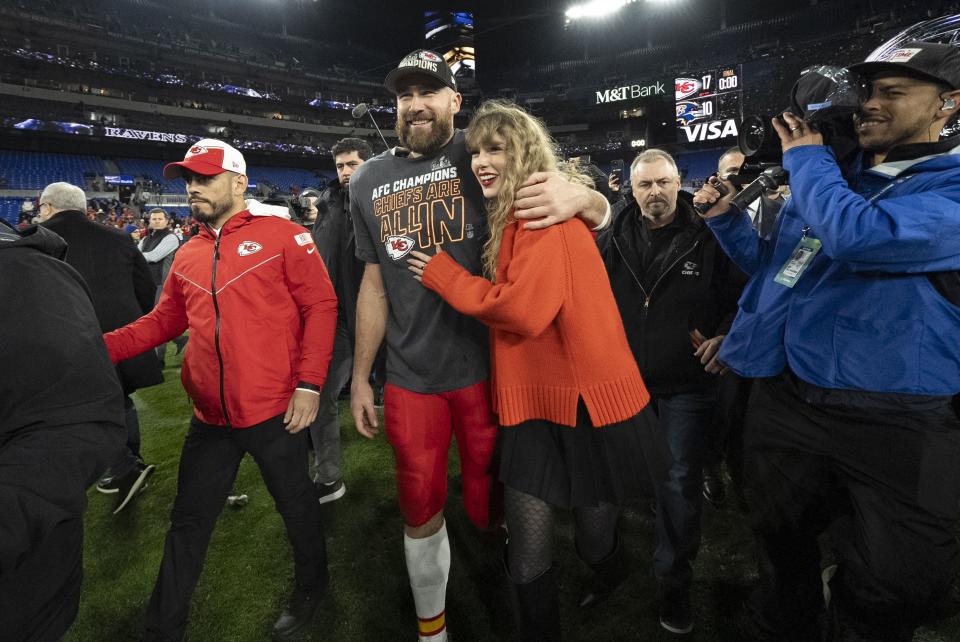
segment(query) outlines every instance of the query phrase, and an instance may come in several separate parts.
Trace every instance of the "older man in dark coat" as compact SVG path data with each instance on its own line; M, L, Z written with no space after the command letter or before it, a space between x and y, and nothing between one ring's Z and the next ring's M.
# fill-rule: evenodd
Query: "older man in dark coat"
M34 225L19 233L0 221L0 337L0 482L0 637L4 640L59 640L67 632L78 611L82 571L83 523L87 489L124 447L123 397L119 381L107 355L90 296L80 275L60 259L67 246L55 233Z
M77 270L89 286L96 314L103 332L108 332L128 324L151 310L154 301L155 285L146 262L129 235L88 220L85 214L86 200L84 192L76 186L61 182L48 185L40 196L39 215L43 225L63 238L69 244L65 261ZM127 451L114 462L96 487L100 492L118 495L115 514L125 508L145 487L146 480L154 472L154 466L145 464L140 457L140 432L137 411L130 396L135 390L163 382L161 368L155 353L145 353L118 366L118 372L126 399Z

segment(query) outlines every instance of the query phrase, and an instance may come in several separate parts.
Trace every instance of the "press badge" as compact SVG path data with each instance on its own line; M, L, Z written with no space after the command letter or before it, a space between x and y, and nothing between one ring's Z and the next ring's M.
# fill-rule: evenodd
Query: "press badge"
M822 244L819 239L808 237L804 235L800 240L787 261L775 277L775 282L790 288L794 286L821 248Z

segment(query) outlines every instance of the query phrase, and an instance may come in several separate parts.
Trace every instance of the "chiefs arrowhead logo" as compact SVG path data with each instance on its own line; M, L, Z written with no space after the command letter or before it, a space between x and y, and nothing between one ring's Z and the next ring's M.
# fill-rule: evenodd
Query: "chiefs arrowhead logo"
M202 154L208 151L206 147L198 145L194 145L189 151L189 154L194 155Z
M250 241L242 241L237 248L237 252L239 256L247 256L259 252L263 246L256 242Z
M699 80L691 78L675 78L675 100L682 100L698 92L701 88L701 84Z
M389 257L394 260L399 260L408 254L415 246L415 242L411 238L403 236L396 236L392 235L387 237L385 244L386 251Z
M444 59L430 51L421 51L419 55L420 58L426 60L430 62L440 62Z

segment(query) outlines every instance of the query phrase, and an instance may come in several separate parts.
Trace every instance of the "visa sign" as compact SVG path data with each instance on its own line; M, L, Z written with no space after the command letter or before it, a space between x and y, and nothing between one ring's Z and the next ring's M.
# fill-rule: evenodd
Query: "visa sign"
M637 84L624 86L600 91L596 91L596 104L608 103L631 99L642 98L665 94L666 92L663 82L657 82L646 86Z
M735 119L728 119L724 121L714 121L682 126L681 128L686 136L687 142L693 142L713 140L730 137L736 137L738 133L737 125Z

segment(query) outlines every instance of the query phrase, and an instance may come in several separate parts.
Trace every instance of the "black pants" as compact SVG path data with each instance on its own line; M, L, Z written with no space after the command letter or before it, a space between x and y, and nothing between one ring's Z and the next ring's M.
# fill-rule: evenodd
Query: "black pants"
M918 397L824 390L804 383L789 373L779 378L755 380L746 420L745 449L745 491L758 541L761 586L755 606L766 629L776 631L775 640L818 640L824 617L821 574L821 543L825 533L839 566L831 586L830 621L838 639L908 640L936 599L950 586L958 559L958 546L951 529L960 505L960 424L948 398Z
M61 640L78 613L82 575L83 535L82 517L86 506L86 491L122 448L124 430L118 423L90 423L50 427L25 428L0 444L0 639L35 642Z
M238 467L245 453L250 453L259 467L265 483L284 522L293 551L297 587L312 588L327 584L327 565L325 543L316 492L307 472L307 431L292 435L283 428L282 415L252 427L238 430L204 424L193 417L181 454L177 493L171 515L171 526L166 538L160 572L147 610L146 627L150 636L176 640L181 639L185 628L192 594L200 575L206 550L216 521L234 482ZM255 578L234 578L238 581L255 581Z
M117 479L129 473L136 467L140 460L140 449L141 441L138 411L130 395L126 395L124 400L125 420L127 431L127 441L126 448L116 460L112 462L109 469L110 475Z
M724 459L737 495L741 493L743 478L743 444L744 422L748 401L753 380L742 378L731 370L718 378L718 407L717 418L708 443L708 463L718 466Z

